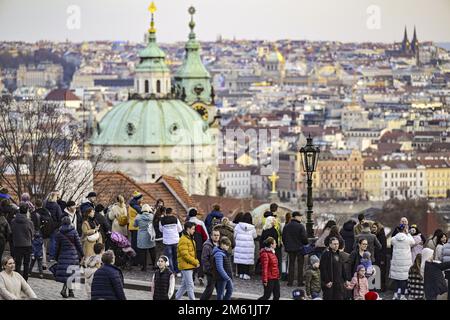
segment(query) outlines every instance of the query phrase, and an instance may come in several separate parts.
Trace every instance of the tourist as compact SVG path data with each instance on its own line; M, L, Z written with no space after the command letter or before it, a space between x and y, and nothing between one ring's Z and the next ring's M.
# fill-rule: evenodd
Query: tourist
M217 300L231 300L232 293L233 291L232 272L231 260L228 251L231 245L231 241L226 237L222 237L219 242L219 246L214 248L212 253L213 257L213 264L212 268L213 272L213 276L216 282Z
M329 233L327 237L325 237L324 242L325 246L328 247L329 245L329 239L333 237L338 239L339 241L339 250L344 250L345 246L345 242L340 233L337 225L333 225L330 229Z
M10 226L6 218L3 214L4 213L0 213L0 257L2 257L8 240L10 238L11 232Z
M370 253L372 258L373 263L375 260L375 249L380 249L383 247L382 246L377 237L377 236L371 233L371 224L367 222L364 222L362 226L361 232L359 234L355 235L355 240L354 247L356 247L360 239L366 239L368 244L367 249Z
M126 237L128 237L128 229L127 227L129 222L127 208L124 197L120 194L116 199L117 202L113 204L108 212L108 217L112 223L112 232L117 232L121 234Z
M95 255L93 248L96 243L103 243L102 235L99 233L100 225L95 218L95 213L93 208L90 207L86 209L83 215L82 231L82 235L83 251L86 257L90 256Z
M209 236L204 222L197 217L198 213L197 208L189 208L188 211L188 221L195 223L196 226L194 236L194 240L196 243L196 250L197 258L200 262L200 267L194 270L194 280L197 275L198 277L199 285L203 286L204 284L203 278L204 274L203 269L201 263L201 257L202 253L203 243L208 240Z
M63 212L63 217L66 216L70 217L71 223L75 229L78 233L81 238L82 234L82 218L81 213L77 210L75 201L68 201L65 208Z
M436 229L432 236L427 239L425 244L424 247L427 248L432 249L433 251L436 249L437 243L438 245L437 239L442 237L443 231L440 229Z
M306 234L306 230L302 222L303 214L299 211L295 211L292 215L292 219L283 229L283 233L282 237L284 245L285 250L288 255L288 286L293 286L296 269L295 267L297 263L297 285L302 286L304 281L303 280L303 274L304 256L302 250L303 247L308 244L308 239Z
M178 243L180 239L179 233L183 231L183 229L180 222L173 212L171 208L166 208L165 215L161 219L159 225L159 229L163 235L164 253L169 259L171 271L181 277L181 274L178 275L179 272L177 258L177 249Z
M234 236L236 245L234 251L234 263L237 264L238 274L239 278L245 280L250 280L250 266L255 264L254 257L255 259L255 244L254 240L257 236L255 227L252 223L252 217L249 211L242 216L242 220L236 225L234 232Z
M220 209L220 205L216 204L214 206L213 204L213 209L207 216L205 220L205 225L207 229L207 232L210 233L215 225L219 224L224 216Z
M352 220L347 220L349 221L345 222L339 233L344 241L344 251L349 254L353 251L354 239L354 227L356 223Z
M102 265L102 256L105 251L103 243L96 243L94 246L94 251L95 255L89 257L85 260L84 265L85 290L89 300L91 300L91 289L92 285L93 277L95 273Z
M56 244L56 254L55 258L57 262L56 267L53 267L55 272L54 271L55 281L63 283L63 287L60 293L63 298L74 297L72 283L67 280L72 279L72 274L79 268L80 262L84 255L79 236L72 224L70 218L66 216L67 217L62 218L61 225L55 236ZM68 294L66 293L68 288ZM92 249L93 255L94 253Z
M424 288L425 296L426 300L437 300L438 296L442 295L448 291L448 286L445 280L444 276L443 271L450 269L450 262L445 262L441 263L433 259L434 254L433 250L428 248L424 248L422 252L422 258L421 271L423 272L424 280Z
M31 213L31 220L34 226L34 235L32 241L32 252L31 261L29 269L29 274L31 275L34 265L37 261L38 266L39 276L43 280L43 240L41 230L41 220L38 212L36 210Z
M272 237L269 237L264 240L263 247L260 251L261 267L261 277L263 284L264 292L263 296L258 299L261 300L269 300L272 294L273 296L273 300L280 300L280 283L279 281L280 273L278 265L278 260L275 251L277 244L276 240Z
M364 223L368 222L370 226L369 227L371 226L373 222L365 219L365 215L362 213L358 215L358 222L354 227L354 233L355 237L362 232L363 227Z
M399 225L395 227L394 231L392 233L392 237L394 237L397 233L402 232L404 232L400 230L399 226L403 225L407 227L409 231L409 223L407 218L406 217L402 217L400 220Z
M153 228L154 208L147 204L143 204L141 214L137 215L134 221L134 227L138 227L137 246L141 253L143 259L143 263L141 271L147 271L147 250L150 255L152 262L153 268L157 267L157 264L155 250L155 238L156 234ZM151 232L149 232L149 227L150 229Z
M14 271L15 269L15 262L12 256L6 256L1 259L1 264L2 270L0 273L0 300L10 300L33 299L37 299L36 295L32 289L20 273Z
M85 201L81 203L80 208L81 214L84 215L88 208L91 208L95 210L95 204L97 196L98 195L94 192L89 192L87 196Z
M193 236L195 232L196 225L192 222L185 222L183 233L179 241L177 249L177 253L178 267L181 272L182 276L181 284L176 294L176 299L181 300L182 296L187 292L188 296L190 300L195 300L194 288L193 275L193 270L199 267L200 263L197 258L196 251L196 245Z
M124 289L124 280L122 272L119 268L114 265L115 260L115 256L113 250L109 250L104 252L102 256L102 260L103 266L94 273L94 277L92 283L91 296L91 300L126 300Z
M387 260L387 240L385 230L382 224L378 222L373 222L371 229L372 233L376 236L382 247L380 248L375 247L374 253L375 253L374 265L376 265L380 268L380 272L381 290L383 293L386 289L386 282Z
M169 300L172 298L175 288L175 278L174 274L170 271L169 267L170 263L168 257L163 255L159 258L157 263L158 269L153 275L151 283L151 298L154 300Z
M394 294L394 300L407 300L406 298L407 282L410 268L412 264L411 253L411 248L415 243L414 239L408 232L408 226L403 224L398 227L399 232L392 238L391 243L393 248L390 271L390 278L396 281L396 288Z
M56 192L51 192L49 195L45 204L45 208L50 212L52 218L54 230L50 237L50 245L49 252L50 260L53 260L55 256L56 252L55 253L56 239L55 241L56 234L58 230L61 225L61 220L63 215L62 211L60 207L57 203L58 193Z
M305 285L306 293L308 298L313 299L320 297L321 289L320 265L320 261L318 257L314 255L309 256L309 265L310 265L308 269L305 273Z
M424 300L424 279L421 273L422 254L418 253L415 257L414 264L410 267L409 271L407 288L409 293L408 300Z
M137 240L138 228L134 226L134 221L137 215L141 213L142 207L143 196L139 191L134 191L133 196L129 203L128 214L129 220L128 229L130 233L131 239L131 245L133 249L137 254L134 260L133 265L142 264L141 259L140 251L137 246Z
M355 249L354 249L350 255L348 264L349 263L351 274L353 274L356 272L357 266L361 264L361 260L363 259L364 254L367 250L368 245L368 241L364 238L362 238L358 240L358 244Z
M363 264L357 266L356 272L353 277L351 281L346 287L348 289L353 289L353 299L356 300L365 300L365 296L369 291L368 278L367 280L366 274L366 270Z
M436 248L434 252L434 260L436 260L442 262L442 253L443 247L447 242L447 235L444 233L443 233L439 235L436 240Z
M213 255L212 254L214 248L218 246L221 237L221 233L217 229L217 225L211 233L210 237L203 245L201 259L201 264L207 279L207 284L205 289L200 298L200 300L209 300L211 297L215 287L216 287L216 281L213 277L212 270L212 266L211 264Z
M29 210L28 205L23 203L19 207L19 212L16 216L11 223L11 229L14 247L15 259L17 263L17 270L23 277L27 281L29 274L29 270L32 251L32 242L34 235L34 227L33 223L27 216L29 215L28 210ZM21 268L23 263L23 269Z
M322 253L328 248L325 244L325 240L329 235L332 227L336 225L336 222L332 220L329 220L325 225L320 235L317 239L315 243L314 254L318 256L320 258Z
M422 234L418 228L416 224L412 224L409 230L409 232L412 236L415 242L415 243L411 248L412 256L412 260L414 264L414 262L417 254L418 254L422 252L424 243L425 243L426 239Z
M155 253L157 257L163 255L164 249L163 239L163 235L161 231L159 229L159 223L161 219L165 214L166 209L164 206L164 202L162 199L158 199L155 204L155 215L153 220L153 224L156 236L155 237Z

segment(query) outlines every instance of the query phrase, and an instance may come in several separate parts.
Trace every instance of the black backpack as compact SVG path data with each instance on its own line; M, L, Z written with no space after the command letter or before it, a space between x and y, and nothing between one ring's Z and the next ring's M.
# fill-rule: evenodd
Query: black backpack
M41 222L40 229L41 233L43 238L45 239L50 237L50 236L53 232L55 228L55 224L49 212L45 213L47 214L40 214L40 224Z

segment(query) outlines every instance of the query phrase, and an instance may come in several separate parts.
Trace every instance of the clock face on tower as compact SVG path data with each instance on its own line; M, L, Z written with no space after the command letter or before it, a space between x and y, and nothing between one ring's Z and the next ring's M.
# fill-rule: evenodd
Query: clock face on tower
M197 102L192 105L192 108L198 112L201 116L204 121L208 121L209 115L207 107L205 104L200 102Z

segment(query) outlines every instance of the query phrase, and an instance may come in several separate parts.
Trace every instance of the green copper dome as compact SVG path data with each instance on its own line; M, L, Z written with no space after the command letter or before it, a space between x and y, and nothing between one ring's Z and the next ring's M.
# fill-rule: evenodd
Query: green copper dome
M213 138L207 130L207 126L198 113L183 102L178 100L169 100L161 99L159 100L131 100L117 105L103 117L91 142L92 145L113 146L164 146L187 145L205 145L214 144Z

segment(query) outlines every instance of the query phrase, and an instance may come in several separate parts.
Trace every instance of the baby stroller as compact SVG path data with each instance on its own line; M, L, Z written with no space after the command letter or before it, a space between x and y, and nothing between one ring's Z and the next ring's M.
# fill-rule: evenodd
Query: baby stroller
M114 251L115 257L115 265L123 269L131 270L132 259L136 256L136 253L131 246L131 244L125 236L120 233L116 232L112 232L110 236L110 249Z

